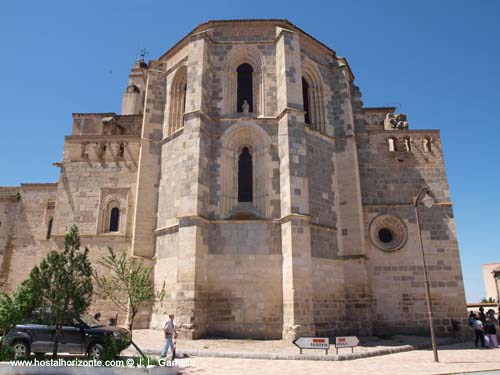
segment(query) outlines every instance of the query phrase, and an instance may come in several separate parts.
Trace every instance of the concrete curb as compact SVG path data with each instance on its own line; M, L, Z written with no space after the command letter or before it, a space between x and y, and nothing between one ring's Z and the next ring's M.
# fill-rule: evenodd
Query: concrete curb
M178 359L184 356L191 357L209 357L232 358L254 359L273 360L300 360L323 361L335 361L352 360L392 354L397 353L430 348L432 344L407 345L403 345L366 352L350 353L335 355L303 354L290 354L276 353L254 352L223 352L199 350L179 350L177 354ZM455 339L445 339L439 341L439 345L445 345L460 342ZM148 354L157 355L161 354L159 350L149 350L147 348L144 352Z
M178 351L178 358L182 358L183 356L192 357L209 357L232 358L254 359L273 360L301 360L324 361L337 361L358 359L384 355L408 351L414 350L416 347L409 345L400 346L392 348L388 348L367 352L351 353L335 355L294 354L273 353L253 352L221 352L198 350L190 350ZM160 355L160 351L154 350L144 350L146 354Z

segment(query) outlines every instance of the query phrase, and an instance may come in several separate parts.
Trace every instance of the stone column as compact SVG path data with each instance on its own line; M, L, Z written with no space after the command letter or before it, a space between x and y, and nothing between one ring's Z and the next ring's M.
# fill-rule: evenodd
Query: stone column
M189 338L199 338L205 334L207 317L205 292L207 280L206 268L208 248L208 223L205 218L208 207L209 165L210 148L208 107L209 103L208 97L210 81L209 52L209 43L203 34L191 38L190 42L188 62L187 81L186 112L184 116L184 130L182 135L185 146L184 153L178 157L182 160L181 167L186 173L179 173L179 182L183 188L180 191L178 212L179 230L178 236L179 240L177 274L176 308L177 320L182 336Z
M308 185L306 152L307 154L302 96L300 50L298 35L293 32L278 28L278 37L276 48L278 112L279 120L279 141L281 197L283 273L282 285L283 289L283 339L290 340L302 335L313 335L315 331L313 316L311 270L311 244L310 239Z
M363 217L362 210L361 189L359 173L358 155L354 130L354 119L351 90L351 84L348 70L346 65L340 65L336 74L335 97L336 95L334 110L336 114L334 129L334 134L336 138L335 167L336 171L335 188L335 194L338 200L336 209L338 214L337 226L339 231L339 254L346 256L365 255Z
M155 250L154 230L156 226L156 217L159 177L160 173L161 148L162 130L165 99L165 72L149 69L146 86L145 99L140 151L138 164L137 181L135 195L134 221L132 237L131 256L145 262L148 266L153 267L153 258ZM133 327L137 328L149 328L151 313L151 306L141 309Z
M159 177L160 171L162 130L165 100L165 88L166 84L165 73L151 69L148 73L145 102L145 108L143 120L140 152L139 157L135 198L134 222L131 252L133 256L150 258L154 257L154 230L156 226L156 217Z
M356 143L355 130L356 121L364 121L360 117L361 103L359 92L355 90L347 65L341 62L336 71L335 92L335 104L333 109L335 114L334 133L335 139L335 178L334 187L336 202L339 254L344 260L344 285L346 313L346 329L356 334L371 335L371 306L372 300L366 267L365 233L364 228L361 188L359 172L358 152Z

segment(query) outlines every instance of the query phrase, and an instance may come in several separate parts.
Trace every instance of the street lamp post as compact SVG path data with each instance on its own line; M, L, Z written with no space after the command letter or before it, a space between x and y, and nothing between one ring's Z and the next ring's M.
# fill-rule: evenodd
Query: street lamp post
M432 305L431 301L429 281L428 279L427 268L420 224L420 220L418 206L420 202L425 206L429 208L433 205L434 201L433 197L429 195L430 190L429 187L425 186L414 196L413 203L416 219L419 236L423 267L425 291L426 291L427 310L432 344L434 359L435 362L439 362L434 326L433 316L432 311Z

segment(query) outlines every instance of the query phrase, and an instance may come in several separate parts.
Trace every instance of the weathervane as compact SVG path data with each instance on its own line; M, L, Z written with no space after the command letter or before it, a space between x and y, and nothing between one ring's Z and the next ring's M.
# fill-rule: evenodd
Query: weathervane
M145 48L144 48L140 50L140 54L141 60L145 61L146 58L149 53Z

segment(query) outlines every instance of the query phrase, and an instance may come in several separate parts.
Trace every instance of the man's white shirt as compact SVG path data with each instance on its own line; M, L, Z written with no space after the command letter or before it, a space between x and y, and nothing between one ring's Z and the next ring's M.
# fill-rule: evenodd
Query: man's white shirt
M164 325L164 330L169 334L173 334L174 330L174 326L173 321L171 321L170 319L166 321Z

